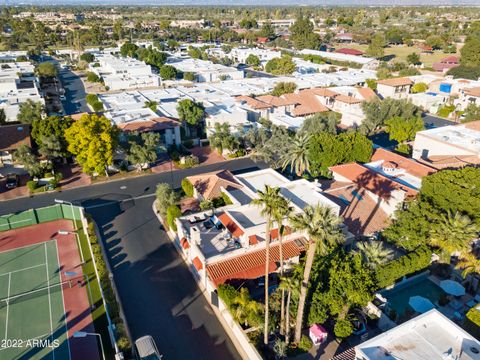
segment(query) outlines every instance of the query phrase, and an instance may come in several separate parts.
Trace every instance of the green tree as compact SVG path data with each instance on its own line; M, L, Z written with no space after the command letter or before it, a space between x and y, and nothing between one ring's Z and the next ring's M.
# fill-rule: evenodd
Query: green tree
M303 231L307 234L308 244L307 254L304 267L303 281L302 281L298 306L295 333L295 342L299 343L301 337L307 293L313 262L317 251L323 256L329 252L330 248L339 243L343 240L340 229L341 219L333 212L332 208L318 205L315 207L307 206L302 213L296 214L290 217L290 222L295 230Z
M194 189L193 184L187 179L189 178L184 178L181 183L181 186L184 192L187 197L193 197L194 193Z
M381 241L364 241L356 244L357 247L364 259L367 264L374 269L378 266L386 263L393 258L393 251L385 247Z
M167 208L166 217L167 223L169 226L173 231L177 231L177 226L175 220L182 215L180 208L176 205L171 205Z
M386 40L384 35L380 33L376 33L373 37L365 53L369 56L377 58L385 56L384 55L384 48L386 45Z
M301 50L306 48L311 49L319 49L321 44L321 39L319 35L314 32L314 24L307 18L300 16L290 28L290 39L293 43L296 49Z
M415 84L414 84L411 89L411 92L415 94L416 93L422 93L427 91L428 89L428 85L422 82L420 82Z
M448 212L442 214L430 232L430 241L431 245L438 247L443 250L448 257L453 253L457 251L462 252L469 252L471 249L471 244L474 239L478 237L479 227L471 221L469 217L458 212L446 211Z
M326 132L332 134L337 134L337 125L339 122L341 115L342 114L331 111L326 112L317 113L305 119L299 132L299 133L304 134L308 134L313 135L317 134L321 132Z
M203 105L200 103L195 102L189 99L185 99L178 102L177 106L177 110L179 118L182 122L186 123L193 126L198 126L205 116L205 111Z
M165 216L168 208L178 202L179 198L176 192L172 188L169 184L165 183L158 183L156 189L156 201L157 209L162 216Z
M86 52L87 53L83 53L80 57L80 60L84 61L88 63L90 63L94 61L95 60L95 56L93 54Z
M250 66L255 66L253 67L259 66L261 62L260 61L259 57L253 54L249 54L245 61L246 61L246 64Z
M424 130L424 126L423 121L420 117L410 118L394 117L389 119L385 123L386 127L386 131L389 135L390 139L397 141L399 143L403 143L407 141L411 141L415 139L415 136L418 131Z
M156 161L158 156L157 153L157 148L160 141L160 134L156 133L142 133L141 135L135 134L130 137L129 146L127 157L128 161L137 167L137 171L141 171L141 169Z
M93 72L87 72L86 75L87 76L86 79L88 82L101 82L101 78L96 74Z
M17 117L17 121L23 124L31 124L36 121L42 120L42 115L44 111L44 108L41 102L35 102L28 98L26 102L20 103L19 110Z
M282 166L284 171L288 167L290 167L291 172L295 172L297 176L301 176L304 172L309 172L310 168L310 164L308 147L310 140L310 135L302 133L303 134L297 134L292 141L288 146L288 150L284 157Z
M461 55L461 65L468 67L480 67L480 36L476 37L469 37L460 51Z
M22 145L14 152L14 157L15 161L23 165L25 169L29 174L31 176L42 176L43 167L39 161L37 157L33 152L31 148L26 145Z
M175 79L177 75L177 71L176 68L170 65L163 65L160 69L160 75L163 80L170 80Z
M407 61L409 64L416 65L420 63L420 57L415 51L407 56Z
M196 78L194 73L192 72L185 72L183 75L183 79L189 81L195 81Z
M135 57L136 53L138 49L138 46L134 44L129 42L126 42L121 46L120 51L121 56L126 57Z
M35 71L38 77L55 77L57 74L57 69L55 65L51 62L42 62L36 67Z
M240 292L236 298L234 298L232 306L233 311L233 315L236 321L246 326L252 325L256 325L258 317L261 313L261 308L260 304L250 298L249 292L246 287L241 287Z
M265 71L272 74L277 75L291 75L296 69L296 65L291 56L287 55L284 55L280 58L274 58L267 62L265 66Z
M261 215L266 219L265 232L265 282L264 286L265 292L265 310L264 333L264 344L268 345L269 323L269 294L268 290L269 286L270 249L271 232L272 224L274 220L275 212L279 203L282 198L280 194L280 188L276 187L271 187L265 184L265 191L258 190L257 194L257 198L253 199L252 204L260 208Z
M476 106L475 104L471 103L466 107L464 114L465 116L462 121L463 122L468 122L473 121L480 120L480 106Z
M240 145L238 138L231 134L230 128L228 123L215 123L214 127L214 131L209 137L210 142L211 146L217 150L221 155L225 149L231 152L237 151Z
M157 111L158 102L156 101L147 100L144 104L144 108L148 108L155 112Z
M362 107L365 117L360 129L363 134L370 135L374 134L379 128L383 127L387 120L396 117L401 117L407 119L421 117L421 109L409 101L407 100L399 100L388 97L383 100L376 99L374 100L362 103Z
M425 39L425 43L433 49L435 50L442 49L442 48L445 44L445 42L440 35L430 35Z
M266 21L268 22L265 22L259 32L259 35L266 38L270 39L275 37L275 31L271 23L272 22Z
M78 120L73 123L65 132L65 138L68 144L67 150L75 156L77 161L82 167L85 173L90 174L106 172L107 166L112 164L113 160L113 153L116 147L118 138L118 131L117 127L111 124L110 120L103 116L98 116L95 114L85 114Z
M271 93L274 96L280 96L286 94L292 93L296 90L297 86L294 82L278 82L274 87Z

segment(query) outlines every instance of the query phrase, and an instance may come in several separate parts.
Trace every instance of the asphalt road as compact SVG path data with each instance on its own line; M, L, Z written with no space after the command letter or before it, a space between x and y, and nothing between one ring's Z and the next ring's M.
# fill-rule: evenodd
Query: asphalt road
M85 99L86 95L84 85L80 77L70 70L60 69L59 73L59 77L65 90L65 94L66 100L62 102L66 115L70 115L83 112L88 112L89 110Z
M135 339L146 334L152 335L165 359L240 359L239 355L198 288L188 269L161 228L152 210L155 187L158 182L173 183L173 187L179 187L183 178L190 175L221 169L227 169L240 171L261 166L246 158L196 168L134 178L69 190L61 193L44 194L30 198L22 198L0 203L0 215L53 204L55 198L64 199L85 207L87 212L92 214L102 232L102 238L108 253L108 258L113 270L114 279L122 301L131 335Z

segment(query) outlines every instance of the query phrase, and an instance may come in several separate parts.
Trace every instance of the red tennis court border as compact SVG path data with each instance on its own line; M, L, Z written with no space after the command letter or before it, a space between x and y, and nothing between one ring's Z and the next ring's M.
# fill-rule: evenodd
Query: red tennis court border
M57 247L62 281L71 280L65 276L65 271L73 271L79 274L78 279L85 285L77 242L75 234L59 235L57 231L61 230L74 231L73 222L70 220L58 220L1 232L0 233L0 252L44 242L57 238ZM67 325L67 336L69 340L71 356L71 360L100 360L101 356L97 342L97 336L89 336L82 338L73 338L73 334L77 331L91 332L95 332L88 296L88 291L87 286L75 286L63 290L63 295Z

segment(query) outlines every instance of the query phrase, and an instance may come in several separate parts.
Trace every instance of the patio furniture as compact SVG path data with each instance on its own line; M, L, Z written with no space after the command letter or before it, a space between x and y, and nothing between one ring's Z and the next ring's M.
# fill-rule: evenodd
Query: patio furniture
M459 309L463 308L463 304L460 302L456 300L452 300L449 304L449 306L455 310L459 310Z
M477 305L477 302L473 299L469 301L465 304L470 308L471 308Z
M424 297L420 296L414 296L409 298L409 304L413 309L413 310L420 313L424 313L435 308L434 304L428 299Z
M444 280L440 282L440 287L448 294L455 296L461 296L465 295L465 288L459 283L455 281L451 280Z
M475 295L474 300L478 303L480 303L480 295L476 294L478 295Z
M464 316L464 315L457 311L455 311L454 314L454 318L458 320L463 320Z

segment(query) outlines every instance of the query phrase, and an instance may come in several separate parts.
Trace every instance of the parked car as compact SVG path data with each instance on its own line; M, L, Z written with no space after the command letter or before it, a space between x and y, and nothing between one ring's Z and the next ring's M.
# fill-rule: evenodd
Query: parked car
M12 189L17 187L19 183L19 176L16 174L11 173L6 175L6 188L8 189Z
M64 95L60 95L59 97L61 101L66 101L66 96Z
M153 339L150 335L145 335L135 341L136 351L137 349L137 354L140 360L158 360L162 359L162 355L160 355Z

